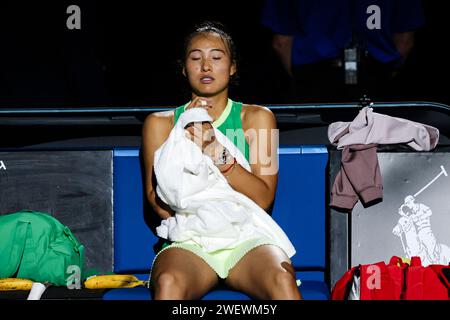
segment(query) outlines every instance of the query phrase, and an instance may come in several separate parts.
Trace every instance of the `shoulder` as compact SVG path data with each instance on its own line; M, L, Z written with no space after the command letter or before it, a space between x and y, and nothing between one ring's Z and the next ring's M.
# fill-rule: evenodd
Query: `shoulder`
M242 110L242 114L243 126L247 128L263 128L276 127L276 120L275 116L272 111L268 108L263 106L250 104L243 104Z
M164 126L173 123L174 115L174 110L169 110L171 111L166 111L156 112L149 114L144 121L144 126Z
M150 134L155 134L159 136L162 135L168 135L173 126L174 116L174 110L169 111L157 112L149 114L144 121L143 128L143 135Z

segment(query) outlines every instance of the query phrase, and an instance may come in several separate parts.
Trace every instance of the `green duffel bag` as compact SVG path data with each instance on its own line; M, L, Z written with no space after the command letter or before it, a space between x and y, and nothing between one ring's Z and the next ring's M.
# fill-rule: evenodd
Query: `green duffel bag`
M24 278L39 282L47 282L59 286L65 286L69 284L73 270L77 270L80 277L79 281L82 281L81 277L84 265L84 246L80 244L69 228L61 224L58 220L46 213L26 210L0 216L0 278Z

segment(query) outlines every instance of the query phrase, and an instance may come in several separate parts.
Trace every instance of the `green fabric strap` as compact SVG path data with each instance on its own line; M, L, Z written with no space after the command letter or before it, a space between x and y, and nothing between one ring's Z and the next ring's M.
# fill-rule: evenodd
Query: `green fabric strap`
M26 244L27 234L28 230L29 222L19 220L16 222L15 233L13 238L13 242L11 248L10 258L9 261L4 261L4 263L10 263L7 267L6 272L0 271L0 277L9 277L12 275L16 274L19 268L22 258ZM1 273L5 273L4 275Z

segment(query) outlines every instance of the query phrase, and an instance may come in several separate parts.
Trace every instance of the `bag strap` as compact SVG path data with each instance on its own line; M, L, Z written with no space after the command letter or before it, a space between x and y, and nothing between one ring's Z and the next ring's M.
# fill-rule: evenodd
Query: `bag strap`
M23 255L25 249L28 227L30 223L27 221L22 221L18 220L16 224L14 239L10 256L10 260L16 263L15 265L11 266L12 270L10 271L11 276L15 275L18 271Z
M411 256L411 261L410 266L415 267L421 267L422 265L421 260L419 256L413 256L412 258Z
M430 265L429 267L437 274L439 279L444 283L448 290L449 289L450 291L450 266L440 265Z
M353 281L353 276L357 269L358 270L359 270L359 266L355 267L353 267L349 270L345 272L343 276L336 282L331 293L331 300L346 300L351 289L351 288Z
M389 263L389 266L397 266L403 268L405 268L409 266L409 264L404 262L402 258L397 256L392 256Z
M72 243L75 250L78 254L79 262L78 260L78 265L80 268L83 275L84 267L83 263L84 259L85 249L83 245L79 243L71 231L67 226L65 226L63 231L64 233Z
M76 251L79 252L79 247L80 245L70 230L66 225L63 230L64 233L72 243Z

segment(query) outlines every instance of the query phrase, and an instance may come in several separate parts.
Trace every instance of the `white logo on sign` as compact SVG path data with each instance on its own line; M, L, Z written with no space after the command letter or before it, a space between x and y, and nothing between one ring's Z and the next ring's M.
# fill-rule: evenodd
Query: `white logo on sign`
M404 252L408 258L415 256L419 256L423 265L426 266L430 264L442 264L447 265L450 261L450 248L446 245L438 242L431 228L431 219L432 212L430 208L422 203L416 203L416 197L426 189L442 175L448 176L445 168L441 165L441 172L432 180L414 195L409 195L404 199L404 203L399 207L398 212L401 216L396 226L393 228L392 233L400 238Z
M0 170L6 170L6 166L3 161L0 161Z

